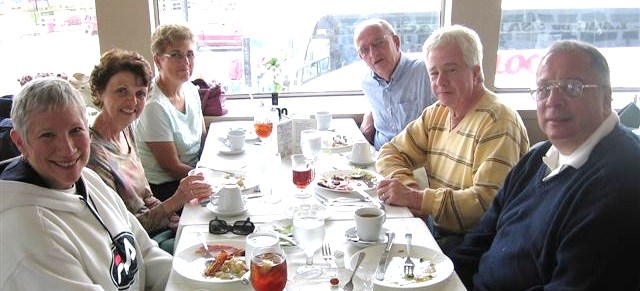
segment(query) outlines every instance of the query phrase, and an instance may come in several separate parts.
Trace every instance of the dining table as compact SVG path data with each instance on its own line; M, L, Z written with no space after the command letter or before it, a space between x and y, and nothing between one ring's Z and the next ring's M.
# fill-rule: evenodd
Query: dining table
M276 129L266 142L258 139L253 131L253 121L221 121L210 123L206 139L198 166L212 169L219 179L231 179L242 178L242 194L246 208L236 213L218 213L212 206L212 202L192 201L184 206L178 227L173 265L165 290L253 290L250 284L244 284L238 280L209 280L198 277L204 270L204 265L190 265L184 257L193 256L192 252L200 246L203 238L210 244L222 243L243 247L246 236L232 233L216 234L209 233L209 222L217 218L231 224L249 219L255 226L256 230L277 231L291 228L293 212L302 207L317 207L325 213L325 244L330 245L336 264L330 265L324 260L320 250L315 253L313 263L321 271L313 276L296 274L296 269L306 263L304 252L293 243L282 240L287 262L288 278L286 290L341 290L351 275L354 263L353 255L360 252L367 252L367 257L354 275L355 290L397 290L372 279L386 238L382 234L378 242L362 242L353 238L355 230L354 211L363 207L379 207L373 186L353 194L324 188L316 183L317 179L326 173L357 171L367 171L382 179L375 171L374 165L354 165L349 162L350 146L324 146L314 164L316 180L305 190L311 194L309 198L296 198L294 194L298 191L292 181L290 152L279 155L277 145L278 133ZM413 233L412 245L426 255L438 256L444 266L432 284L425 284L418 290L466 290L455 272L449 259L444 256L422 218L414 217L409 208L382 204L386 215L382 231L395 233L394 247L405 243L405 234ZM352 118L333 118L329 131L322 131L323 140L338 135L347 139L349 145L365 138ZM229 154L224 143L228 130L240 128L246 130L246 142L242 151ZM352 199L341 201L345 196L362 198L362 194L368 194L368 199ZM330 283L330 278L337 278L339 282L336 286ZM402 272L401 268L387 271Z

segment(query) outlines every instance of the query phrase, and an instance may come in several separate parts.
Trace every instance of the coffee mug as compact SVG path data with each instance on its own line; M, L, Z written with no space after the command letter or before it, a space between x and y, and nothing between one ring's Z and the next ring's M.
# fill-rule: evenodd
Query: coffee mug
M378 208L372 207L364 207L356 210L354 214L354 218L356 225L356 233L360 241L374 242L379 240L381 234L382 226L386 219L386 213L382 210Z
M242 129L230 129L227 134L227 138L225 142L225 145L230 148L228 149L235 150L240 150L243 148L245 141L245 131Z
M326 111L320 111L315 114L317 129L320 130L324 131L325 130L329 130L332 118L332 114L330 112Z
M351 162L358 164L363 164L368 163L372 161L372 157L371 148L370 144L366 141L358 141L353 144L352 149L351 158Z
M244 205L242 197L240 188L235 184L226 184L218 191L218 195L217 212L235 212L244 210Z

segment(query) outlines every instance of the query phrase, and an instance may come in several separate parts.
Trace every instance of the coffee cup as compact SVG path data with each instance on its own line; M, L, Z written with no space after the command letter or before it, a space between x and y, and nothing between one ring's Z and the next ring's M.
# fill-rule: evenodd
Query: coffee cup
M330 112L326 111L318 111L320 112L316 112L315 117L316 121L317 129L322 131L329 130L332 118L332 114Z
M218 195L217 212L233 212L242 211L244 208L244 203L242 197L240 188L235 184L226 184L218 191Z
M382 230L382 226L386 219L386 213L382 210L378 208L372 207L364 207L356 210L354 214L354 218L356 225L356 233L360 241L374 242L379 240Z
M371 162L372 160L371 145L366 141L356 141L352 146L352 151L350 161L355 164L366 164Z
M274 233L270 231L265 230L261 230L250 234L246 237L245 246L245 257L248 265L252 256L252 252L255 248L262 247L275 247L279 246L279 240L278 236Z
M230 149L235 151L240 150L242 150L243 147L245 142L245 131L242 129L230 129L227 134L227 138L225 141L225 145Z

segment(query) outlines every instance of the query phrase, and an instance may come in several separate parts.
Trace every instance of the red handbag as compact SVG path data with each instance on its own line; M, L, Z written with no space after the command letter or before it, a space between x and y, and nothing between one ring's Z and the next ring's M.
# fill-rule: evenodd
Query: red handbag
M199 87L199 93L201 101L201 104L203 115L208 116L221 116L227 114L228 112L224 105L226 100L224 93L221 88L220 84L211 85L202 79L199 78L192 81L193 84Z

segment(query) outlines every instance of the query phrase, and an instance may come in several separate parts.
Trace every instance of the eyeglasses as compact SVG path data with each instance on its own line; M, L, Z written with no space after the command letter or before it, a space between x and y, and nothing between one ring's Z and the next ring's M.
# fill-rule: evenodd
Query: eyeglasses
M386 35L381 38L376 40L368 45L365 45L361 46L358 50L358 54L362 57L369 55L372 49L373 50L380 49L384 45L388 43L387 37L391 35Z
M537 88L531 89L529 91L532 97L537 100L540 101L547 99L550 95L552 90L556 88L561 89L565 92L567 96L571 98L575 98L581 96L584 90L590 88L595 88L604 87L603 85L589 84L584 84L578 80L562 80L550 82L539 86Z
M226 221L218 219L216 216L214 219L209 222L209 232L213 234L224 234L230 231L235 234L240 235L247 235L253 232L256 226L250 221L250 218L234 222L232 226L228 225Z
M185 58L189 60L193 60L195 57L195 53L192 51L190 51L185 54L179 51L176 51L168 53L163 53L162 55L176 61L180 60L184 60Z

